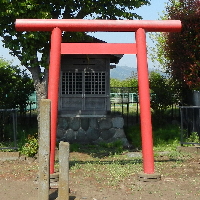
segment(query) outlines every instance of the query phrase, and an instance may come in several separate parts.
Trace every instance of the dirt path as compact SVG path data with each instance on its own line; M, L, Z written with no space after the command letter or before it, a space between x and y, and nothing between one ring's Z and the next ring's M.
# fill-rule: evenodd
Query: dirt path
M161 171L162 178L161 181L151 183L145 182L141 182L136 179L136 174L132 174L129 178L122 181L120 183L117 187L107 186L105 183L97 182L94 177L90 176L86 177L82 175L80 170L70 172L70 200L133 200L145 199L154 200L200 200L200 160L198 156L194 156L194 157L184 161L177 165L177 161L162 158L157 160L157 170ZM0 185L1 189L0 198L2 200L38 200L37 196L38 192L36 178L38 170L38 165L37 160L33 161L23 161L17 160L15 161L0 161ZM52 200L57 198L57 191L52 189L50 192L50 199ZM158 162L162 162L162 169L159 169L160 163Z

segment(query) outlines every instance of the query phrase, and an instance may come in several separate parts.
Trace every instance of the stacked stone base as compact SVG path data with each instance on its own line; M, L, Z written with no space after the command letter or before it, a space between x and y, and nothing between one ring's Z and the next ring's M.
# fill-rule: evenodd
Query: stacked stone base
M60 141L65 141L70 143L91 144L97 144L103 142L107 143L114 142L118 140L122 141L124 147L128 147L129 145L128 141L125 135L123 127L124 125L124 119L121 117L92 117L94 118L86 117L60 117L58 123L57 140Z

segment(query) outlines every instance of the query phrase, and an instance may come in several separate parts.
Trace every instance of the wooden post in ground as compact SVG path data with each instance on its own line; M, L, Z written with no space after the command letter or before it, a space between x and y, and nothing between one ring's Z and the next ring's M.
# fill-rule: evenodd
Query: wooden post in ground
M39 176L38 195L38 200L49 200L49 195L50 179L49 181L50 173L50 107L51 101L47 99L42 99L40 103L40 128L39 147Z
M59 145L59 182L58 195L58 199L61 200L68 200L69 198L69 143L61 141Z

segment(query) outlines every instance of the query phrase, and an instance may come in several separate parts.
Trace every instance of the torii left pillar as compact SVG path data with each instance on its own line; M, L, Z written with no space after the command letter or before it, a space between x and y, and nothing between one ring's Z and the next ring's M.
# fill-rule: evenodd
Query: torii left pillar
M58 106L59 86L60 69L61 53L61 49L62 31L58 28L57 27L53 29L51 36L51 40L50 59L49 73L48 92L48 99L51 99L51 131L50 154L50 174L54 173L55 152L56 142L57 122L58 110Z
M56 140L58 106L58 94L60 71L60 55L63 54L137 54L137 61L139 89L139 94L141 122L142 151L143 157L143 165L144 173L139 174L139 179L146 181L157 180L158 175L154 172L153 144L150 105L150 98L148 76L146 44L146 37L145 32L180 32L182 26L180 20L77 20L39 19L18 19L15 24L17 31L52 31L51 40L50 63L49 74L48 97L51 101L51 145L50 168L50 174L54 173L54 164ZM67 44L61 45L61 39L62 31L75 32L86 32L105 31L116 32L136 32L136 44L97 44L99 43L91 44Z

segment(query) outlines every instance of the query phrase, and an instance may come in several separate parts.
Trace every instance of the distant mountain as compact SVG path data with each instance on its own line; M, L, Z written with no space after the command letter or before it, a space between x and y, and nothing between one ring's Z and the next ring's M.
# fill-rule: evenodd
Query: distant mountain
M134 74L137 74L137 68L134 68L126 66L116 66L116 68L111 69L110 72L110 76L111 78L115 78L121 80L123 80L130 77ZM162 74L162 75L166 76L166 74L162 72L161 72L158 70L153 69L149 69L150 73L152 71L156 71Z
M118 80L123 80L133 75L133 73L137 73L137 69L135 68L124 66L116 66L116 68L111 69L110 73L110 77L113 78L120 79Z

